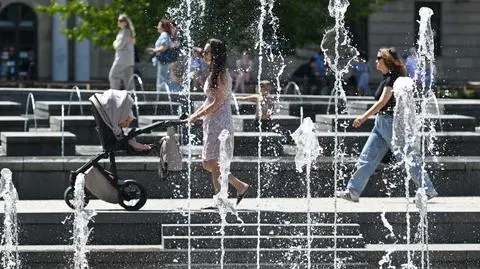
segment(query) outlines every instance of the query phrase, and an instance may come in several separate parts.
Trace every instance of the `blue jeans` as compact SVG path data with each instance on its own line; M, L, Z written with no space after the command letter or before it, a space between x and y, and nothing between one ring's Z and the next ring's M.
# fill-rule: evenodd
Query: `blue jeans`
M369 179L381 161L388 149L392 147L391 143L392 139L393 115L377 115L376 118L374 127L366 143L363 148L359 158L356 164L356 170L349 181L347 187L350 192L355 195L360 196L364 189ZM428 195L434 193L434 188L430 179L427 173L423 171L420 160L420 156L414 156L412 161L413 165L410 166L410 171L412 178L417 187L422 186L422 172L424 175L424 187L426 187L426 194ZM396 156L397 159L402 157Z
M158 92L163 91L167 91L167 87L171 86L170 85L170 64L162 64L158 62L157 63L157 68L156 87L156 91Z

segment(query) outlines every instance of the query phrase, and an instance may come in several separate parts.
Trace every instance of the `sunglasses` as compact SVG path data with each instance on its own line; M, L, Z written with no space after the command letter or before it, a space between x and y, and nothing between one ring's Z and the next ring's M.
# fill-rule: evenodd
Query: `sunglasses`
M382 60L380 59L384 59L380 56L377 56L377 61Z
M124 19L119 19L118 22L126 22L126 20Z

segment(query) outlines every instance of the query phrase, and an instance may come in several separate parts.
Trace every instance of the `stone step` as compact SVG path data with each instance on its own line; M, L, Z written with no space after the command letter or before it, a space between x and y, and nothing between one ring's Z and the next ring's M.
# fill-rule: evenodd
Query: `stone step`
M316 114L330 114L335 113L335 108L333 102L329 105L329 101L314 101L310 102L298 101L292 101L288 103L288 111L289 115L298 117L303 115L304 119L306 117L310 117L314 122ZM287 105L284 106L287 107Z
M248 132L234 132L234 156L254 156L258 155L258 145L259 137L258 133ZM283 147L282 142L284 138L282 135L272 132L264 132L261 137L262 143L261 152L262 156L283 156ZM165 132L154 132L142 134L136 137L136 141L147 144L156 144L168 134ZM98 134L94 134L88 127L76 132L77 138L85 145L90 145L95 144L92 141L98 141ZM98 153L102 151L102 149L99 145L98 147L80 147L78 150L78 155L90 155ZM196 143L194 146L194 154L201 154L202 146L201 136L194 140ZM90 134L83 133L83 138L78 138L78 137L82 136L82 131L90 132ZM187 153L186 146L182 146L182 151ZM118 155L126 155L120 152ZM90 141L86 141L88 137ZM70 129L70 131L76 131L71 129Z
M473 117L458 115L439 115L441 116L427 117L426 123L432 123L436 131L450 131L448 132L457 131L474 131L476 119ZM358 115L351 114L347 115L344 114L336 116L338 120L337 127L338 132L368 132L372 130L375 122L375 116L373 116L368 119L358 128L353 128L352 123ZM316 115L316 130L318 131L335 132L335 115ZM428 131L427 126L424 130Z
M20 116L28 119L28 123L29 129L31 128L35 128L35 126L38 128L49 128L49 118L47 117L39 117L35 115L31 114L21 114Z
M468 116L475 117L477 124L480 123L480 100L472 99L439 99L439 105L441 113L448 114L455 114L464 115Z
M100 141L98 133L96 129L96 123L93 116L63 116L63 120L61 116L50 116L50 126L51 130L56 132L60 132L62 127L62 119L64 131L70 132L76 135L77 139L77 144L82 145L99 145Z
M476 118L477 125L480 121L480 101L475 99L437 99L438 103L438 111L436 105L433 104L429 104L428 109L431 113L436 114L444 114L461 115L470 116ZM376 102L372 100L353 100L349 102L349 110L350 114L362 114L372 106Z
M119 268L126 269L150 268L181 269L191 268L206 269L218 269L222 267L230 269L257 269L257 249L225 249L224 258L224 264L220 265L222 251L218 249L191 249L190 265L187 250L166 250L161 246L155 245L138 246L134 245L128 246L101 245L97 246L88 246L88 261L90 268L101 269ZM261 249L259 259L260 269L271 269L306 268L307 258L307 252L311 252L311 268L331 268L335 250L287 248L289 249ZM343 258L342 268L349 269L376 269L380 267L378 263L389 249L396 250L390 254L392 263L399 266L407 262L407 248L417 250L416 254L421 249L419 245L371 245L364 249L344 249L340 248L336 250L337 257ZM480 244L432 244L428 245L429 253L429 267L437 269L467 268L478 268L480 252ZM58 245L54 246L19 246L19 253L22 263L22 268L72 268L73 247L68 245ZM413 264L421 267L421 255L411 255ZM297 267L303 264L306 267Z
M120 210L120 206L97 200L89 201L88 209L95 210L97 214L89 224L93 230L88 243L94 245L108 244L123 245L135 245L162 244L162 238L183 239L188 235L187 227L190 219L191 235L200 239L211 238L216 240L222 237L220 233L208 234L221 226L221 218L217 210L206 210L201 208L213 201L210 199L149 199L144 208L135 212ZM332 224L335 217L339 220L337 227L337 235L344 238L362 236L356 243L363 248L364 244L406 244L406 207L408 206L412 242L418 229L419 215L414 203L406 205L405 198L364 198L357 204L331 198L311 198L310 216L312 235L331 241L327 236L333 236ZM302 242L307 236L305 229L308 221L307 212L308 208L306 199L264 198L259 199L247 198L236 209L243 223L233 214L227 214L225 232L231 238L256 239L257 235L254 231L260 219L261 238L267 240L277 238L281 241ZM477 244L480 238L479 211L478 197L439 197L428 203L429 243L434 244ZM71 244L73 212L62 200L19 200L17 206L19 229L19 241L21 245L42 245ZM394 237L384 224L385 220L391 225ZM237 227L246 227L244 235Z
M303 223L271 224L263 223L259 225L256 223L232 224L229 223L224 226L224 233L227 235L237 235L241 236L246 235L257 235L258 231L257 229L260 228L260 235L265 236L277 236L300 235L306 235L309 228L311 235L332 235L334 232L334 225L327 223L313 223L309 225ZM190 224L190 236L220 236L221 224L209 223L211 224ZM184 236L188 235L188 226L184 224L164 224L162 227L162 236ZM341 223L337 225L337 235L356 235L360 234L358 224L348 223Z
M63 142L63 156L70 156L75 155L76 136L69 132L42 132L1 132L1 143L4 151L7 156L62 156L62 140Z
M16 116L0 116L0 132L13 131L21 132L22 131L28 131L28 127L29 127L28 121L26 117Z
M190 161L185 158L183 164L183 171L177 172L169 172L166 180L160 179L158 175L159 158L155 156L125 156L116 158L118 172L121 177L136 179L147 189L149 198L173 198L178 199L189 197L188 190L191 189L190 198L201 198L212 197L213 191L210 184L204 184L211 181L210 174L203 169L201 159L194 155ZM93 152L90 156L38 157L0 157L0 162L3 167L11 169L14 175L14 180L21 199L63 199L63 194L68 185L70 172L79 168L93 157ZM306 197L308 182L305 172L296 172L294 157L249 157L234 157L230 169L235 176L251 185L253 190L257 190L258 172L260 170L261 197L286 197L295 198ZM439 156L435 162L431 157L426 157L426 169L429 173L437 190L441 196L475 196L480 195L479 181L480 175L480 157L470 156ZM384 166L379 172L372 175L362 196L371 197L383 197L387 195L393 197L401 197L405 195L404 182L405 174L403 169L395 169L390 166ZM310 174L312 197L327 197L332 196L334 173L332 164L334 157L319 157ZM353 158L346 158L341 166L341 170L346 180L350 177L357 159ZM109 160L101 160L101 164L110 169ZM230 187L230 194L235 198L236 192ZM414 195L415 189L411 186L409 195ZM249 197L257 195L252 192Z
M110 244L119 245L139 245L164 244L164 240L169 240L169 244L173 244L176 239L181 239L188 234L188 224L174 224L178 222L186 222L185 218L175 211L164 212L160 211L140 211L136 212L108 211L99 210L88 225L92 230L89 239L89 244L94 245ZM18 213L19 226L21 230L19 234L19 245L45 245L72 244L73 213L63 201L58 201L62 212L22 212ZM262 240L278 240L280 244L304 241L307 235L307 228L306 224L294 222L288 224L268 223L270 219L278 218L279 214L275 212L260 212L263 220L260 226L262 232ZM200 245L205 238L218 239L220 235L217 231L221 221L217 212L212 210L208 211L195 211L191 212L190 220L192 229L191 236L197 237ZM253 240L256 236L256 230L259 226L256 222L256 213L240 211L239 216L245 223L241 224L232 216L228 216L229 222L226 227L225 234L231 238L240 237ZM355 244L359 247L364 245L364 241L360 234L358 225L347 223L339 223L337 227L337 234L345 244ZM333 224L323 223L311 223L311 236L317 236L319 243L326 244L332 243ZM282 221L295 220L305 220L306 213L287 212L282 215ZM318 221L328 221L331 217L324 217L318 214L312 213L312 217ZM88 208L93 208L99 201L92 201L93 205ZM242 229L251 233L242 233Z
M297 246L307 246L309 240L307 236L303 235L275 236L267 236L241 235L243 236L236 235L232 236L228 235L212 237L213 236L180 236L174 235L172 236L163 236L163 245L165 249L188 249L189 240L191 245L191 247L197 249L216 249L221 248L222 240L225 248L234 249L255 249L260 241L260 248L275 249L277 248L284 249L290 248L292 245ZM362 236L356 235L351 236L339 235L335 237L332 235L315 235L310 237L311 247L314 248L319 248L332 249L335 245L335 240L338 248L358 248L363 247L363 240Z
M127 269L150 268L181 269L192 268L199 268L203 269L212 268L250 269L257 268L257 249L225 249L223 260L223 265L219 265L223 254L220 249L193 249L189 252L185 250L166 250L159 245L138 246L134 245L121 247L113 245L102 245L100 246L87 246L88 253L87 255L89 267L98 269L119 268ZM66 245L57 245L55 246L20 246L19 250L23 268L73 268L73 247ZM307 249L285 248L283 249L261 249L259 259L260 268L274 269L292 268L301 264L307 264ZM352 269L366 268L367 264L363 262L363 253L339 248L336 252L338 258L344 258L343 268ZM333 263L334 250L312 248L310 251L312 268L326 268ZM36 247L41 248L40 252Z
M300 125L300 118L298 117L287 115L274 115L271 117L270 124L271 127L274 131L282 129L281 130L294 132ZM233 120L234 132L240 131L251 132L258 131L258 121L254 115L242 115L238 116L234 115ZM264 132L269 130L261 130Z
M477 146L480 142L480 133L474 132L436 132L435 148L434 152L440 156L478 156ZM371 132L341 132L337 134L338 138L343 140L346 156L358 156L367 140ZM333 155L334 151L334 145L335 133L331 132L324 132L318 131L316 134L318 138L320 146L324 149L323 154L327 156ZM432 154L427 152L427 156Z
M83 115L91 115L91 103L88 101L77 102L59 101L37 101L36 104L35 114L39 117L60 116L61 114L61 106L64 105L64 115ZM153 101L151 102L138 102L139 112L140 116L145 115L154 115L155 113L159 115L168 115L177 114L178 108L182 105L176 102L158 101ZM135 105L132 109L136 113Z
M9 101L0 101L0 115L5 116L16 116L20 115L21 111L21 104L17 102Z

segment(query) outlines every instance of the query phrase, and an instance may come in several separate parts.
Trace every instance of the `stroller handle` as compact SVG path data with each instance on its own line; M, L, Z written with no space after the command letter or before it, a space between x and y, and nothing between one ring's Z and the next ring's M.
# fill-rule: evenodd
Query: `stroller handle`
M161 121L155 122L146 126L142 128L133 129L128 133L127 137L131 138L137 136L141 134L151 132L149 131L159 126L171 127L172 126L178 126L184 124L188 122L187 120L163 120L165 121Z

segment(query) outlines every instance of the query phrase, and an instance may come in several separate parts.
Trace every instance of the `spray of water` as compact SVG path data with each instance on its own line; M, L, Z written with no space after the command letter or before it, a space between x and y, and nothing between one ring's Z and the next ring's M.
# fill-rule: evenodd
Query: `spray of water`
M314 124L309 116L303 120L301 126L291 135L297 147L295 159L296 169L298 172L302 172L305 165L306 167L307 195L307 268L311 268L311 244L312 240L311 233L311 226L312 222L311 213L311 184L310 173L312 165L323 151L314 132Z
M139 122L140 114L138 102L138 97L136 91L132 90L131 93L133 96L134 104L136 112L136 121L138 125Z
M262 153L261 155L262 139L261 114L260 111L259 122L259 133L257 149L258 158L257 159L257 194L256 198L257 214L257 236L256 257L256 261L257 269L261 268L260 267L260 247L261 230L260 226L261 220L260 204L261 190L261 161ZM270 0L260 0L260 14L257 27L258 40L256 43L256 48L258 51L258 65L257 84L257 88L260 88L260 82L262 79L262 69L264 50L265 45L264 38L264 25L267 13L268 1Z
M17 210L18 195L12 180L12 173L9 169L5 168L1 170L0 191L0 195L4 200L4 223L3 232L1 240L2 246L2 262L3 268L10 269L15 269L20 268L20 260L18 254L18 233Z
M346 112L346 109L339 110L340 105L339 101L340 97L346 105L346 95L343 87L342 76L348 72L353 61L359 53L352 45L345 26L345 14L349 5L348 0L330 0L328 8L330 16L335 19L335 23L334 27L326 31L321 43L321 48L325 55L325 59L334 73L335 77L334 89L331 91L335 101L335 112L334 163L334 192L336 191L339 180L344 180L345 174L342 169L344 156L342 148L342 143L338 136L338 118L339 112L342 113ZM338 268L342 265L338 260L337 255L337 221L338 215L337 210L337 199L335 196L334 201L334 268Z
M407 263L408 266L413 265L411 252L409 247L408 247L411 242L410 217L409 206L409 183L413 176L410 167L414 158L415 153L413 150L417 145L416 135L417 131L417 116L415 111L415 107L412 108L411 104L415 102L414 93L414 83L410 78L402 77L397 79L394 85L394 93L396 101L396 105L394 109L394 118L392 134L392 148L395 155L398 156L398 160L406 169L406 177L404 182L405 186L406 210L406 225Z
M67 115L70 115L70 111L72 100L73 102L73 96L75 92L77 97L77 98L80 103L79 102L80 111L80 115L84 115L82 101L80 89L76 84L72 89L75 90L71 92L69 96L69 100L67 112Z
M282 89L280 83L280 78L286 65L283 57L278 48L278 17L274 15L275 0L260 0L259 13L259 19L252 26L256 28L256 42L255 47L258 52L258 62L257 85L257 89L261 89L261 82L264 75L263 68L265 64L269 64L269 68L274 74L275 79L276 95L274 103L278 103ZM260 268L260 224L261 222L259 209L261 193L261 185L269 185L269 182L261 183L262 175L262 146L263 142L262 131L262 109L258 109L259 113L258 118L259 133L257 150L257 197L256 201L257 209L257 246L256 250L257 264L257 268ZM268 164L264 167L271 174L279 170L274 161L272 164ZM267 38L264 34L267 27L271 30L271 36ZM265 100L258 100L257 106L264 105ZM274 151L273 155L278 157L278 153ZM269 42L265 41L269 38ZM268 143L268 138L266 142Z
M88 251L86 246L88 242L89 236L92 230L87 226L90 221L96 214L94 210L86 209L84 208L85 204L85 194L84 189L85 183L85 179L83 174L79 174L76 179L74 189L74 199L73 203L75 208L74 216L73 229L73 240L74 256L73 261L74 265L74 269L88 269L89 267L87 256Z
M37 121L35 111L35 106L36 104L35 99L33 93L30 92L27 97L26 104L25 116L26 118L24 125L24 132L28 131L27 130L28 122L29 121L28 116L29 105L31 102L32 108L32 113L34 121L35 130L38 131L37 125Z
M437 115L439 110L435 94L432 88L434 80L434 72L435 68L434 63L435 58L434 49L434 34L431 25L431 17L434 13L430 8L422 7L419 11L420 18L419 25L419 30L417 42L418 47L417 54L419 66L416 69L416 73L420 73L421 83L421 88L418 92L421 99L420 118L422 133L426 128L427 134L421 136L421 153L422 171L425 171L425 160L426 152L435 153L435 148L436 132L434 127L434 123L429 116L428 104L433 102L437 110ZM419 231L419 236L422 244L421 261L421 268L430 268L428 249L428 232L427 197L424 188L420 188L416 199L420 214ZM421 182L423 187L425 183L425 172L423 172Z
M227 224L226 217L227 213L230 212L238 216L237 212L232 202L228 200L228 178L230 174L230 166L233 156L233 138L230 134L228 130L222 130L222 131L218 138L220 141L220 147L219 166L221 174L219 179L220 186L220 190L218 194L214 198L217 207L221 218L221 227L220 231L221 237L221 259L220 263L222 269L224 268L224 260L225 252L224 241L225 231L224 229Z
M232 95L231 97L235 107L236 113L238 115L240 115L240 110L238 102L234 93L232 91Z
M60 126L61 132L61 155L63 158L64 154L64 136L64 119L65 111L63 103L61 106L61 128Z
M184 31L185 43L181 45L182 54L187 56L183 64L186 68L182 78L182 85L183 91L187 98L188 115L192 115L192 105L190 88L192 77L189 73L191 66L191 52L194 45L194 41L192 37L192 33L200 28L205 12L206 4L205 0L182 0L178 7L168 9L167 14L168 12L177 24L178 29ZM188 125L187 129L188 141L188 161L187 166L188 188L187 192L188 224L188 268L191 269L191 241L190 237L191 233L191 206L190 202L191 198L192 152L192 144L194 136L192 134L192 126Z

